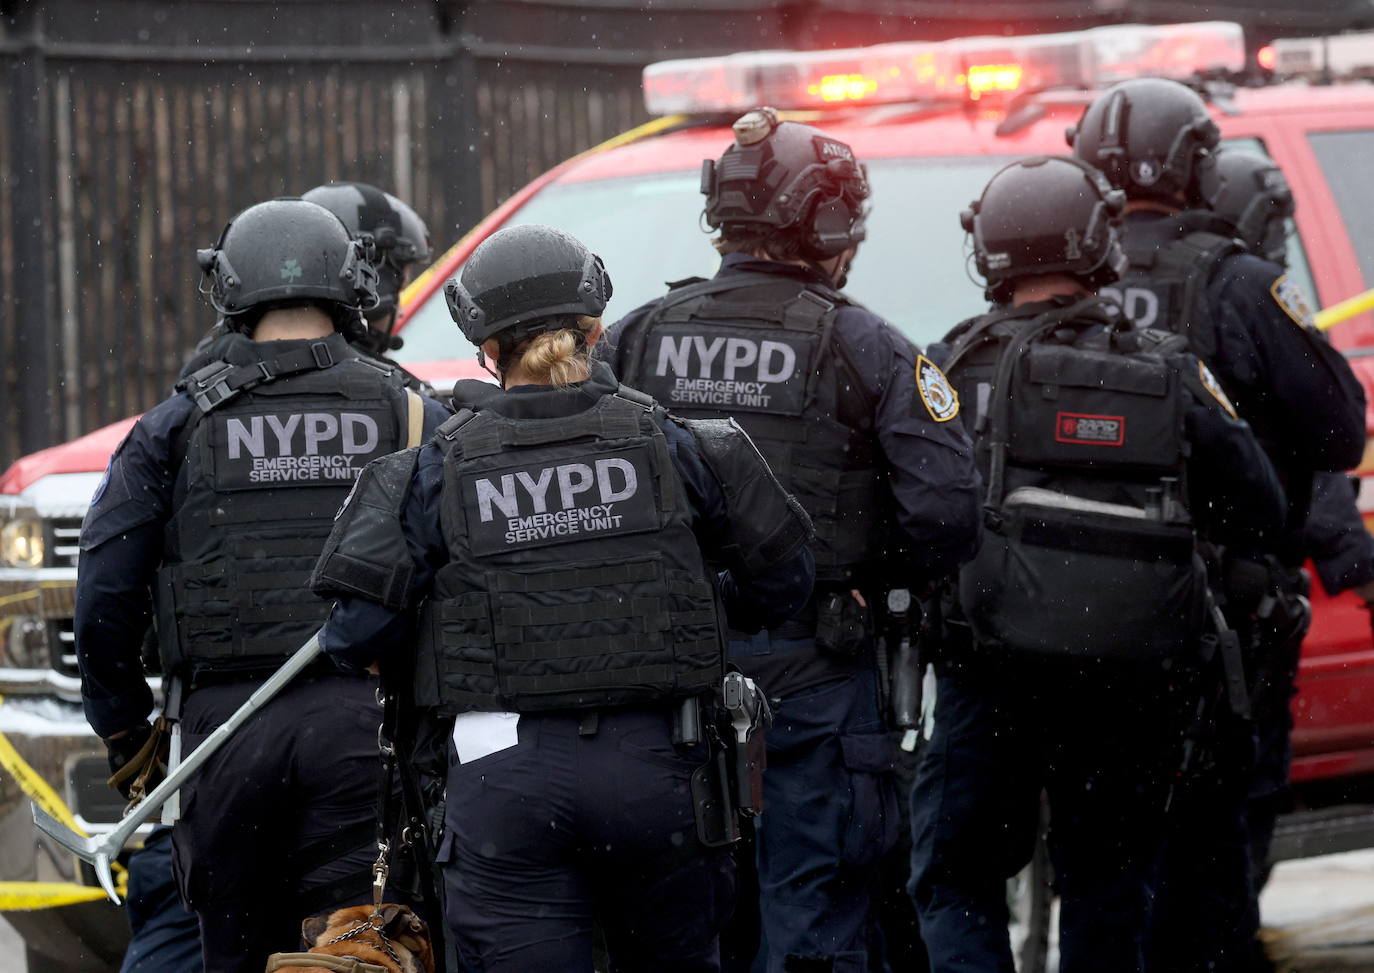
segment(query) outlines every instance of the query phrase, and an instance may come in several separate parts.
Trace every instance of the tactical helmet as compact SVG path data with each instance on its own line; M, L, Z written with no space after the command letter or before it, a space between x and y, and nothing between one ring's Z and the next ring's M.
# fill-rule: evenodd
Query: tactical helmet
M600 316L611 296L612 286L601 259L571 235L548 226L533 224L503 228L486 239L468 257L458 275L446 282L445 295L450 314L468 340L479 346L489 338L509 331L509 341L519 341L552 327L550 320L562 315Z
M369 235L376 247L379 299L376 308L367 314L370 320L382 319L396 309L407 265L432 259L429 232L424 222L412 208L396 197L368 184L342 181L319 186L303 194L303 198L326 208L341 220L353 236Z
M708 159L703 164L701 192L706 196L705 218L710 227L721 230L770 228L800 231L803 256L813 260L828 260L865 239L865 201L870 193L865 172L849 146L806 124L779 121L776 110L764 107L750 111L734 123L735 142L728 147L718 163Z
M320 205L297 198L280 198L248 207L230 220L214 247L197 251L197 260L206 280L211 303L229 322L272 304L318 303L349 312L365 311L377 305L377 275L362 242L354 239L339 219Z
M1175 204L1179 193L1187 206L1210 206L1219 188L1212 152L1220 140L1220 131L1199 94L1177 81L1147 78L1124 81L1111 87L1086 108L1077 125L1065 134L1077 158L1103 171L1113 186L1125 191L1131 199L1150 199Z
M997 171L979 198L960 214L963 228L972 235L977 269L987 282L987 298L1001 302L1009 301L1012 283L1018 278L1036 275L1066 273L1080 278L1092 290L1119 279L1128 262L1121 245L1120 216L1125 204L1125 195L1111 186L1100 172L1075 159L1063 156L1041 156L1018 160Z
M1286 265L1288 224L1295 212L1295 201L1288 183L1277 163L1265 156L1228 147L1217 153L1217 164L1221 182L1221 189L1213 205L1213 211L1233 228L1234 233L1251 252L1280 265Z

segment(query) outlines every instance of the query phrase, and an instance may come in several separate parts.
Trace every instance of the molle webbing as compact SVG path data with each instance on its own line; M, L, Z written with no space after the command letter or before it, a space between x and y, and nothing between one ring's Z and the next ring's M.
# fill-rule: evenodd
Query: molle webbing
M446 456L441 518L451 562L440 570L422 625L415 690L418 702L448 711L501 708L519 711L570 709L648 702L700 691L720 678L721 650L714 594L691 528L691 514L650 401L638 395L606 395L584 412L558 418L512 419L488 409L459 415L445 424L435 439ZM598 462L616 463L627 477L604 485L576 479L570 470L589 470Z

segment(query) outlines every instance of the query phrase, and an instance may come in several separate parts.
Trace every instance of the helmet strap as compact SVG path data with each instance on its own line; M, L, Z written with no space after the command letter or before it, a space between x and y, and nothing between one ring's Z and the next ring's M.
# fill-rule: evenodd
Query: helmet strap
M500 384L504 386L504 374L505 369L499 360L495 370L488 365L488 361L483 350L479 346L477 354L479 366L496 380Z

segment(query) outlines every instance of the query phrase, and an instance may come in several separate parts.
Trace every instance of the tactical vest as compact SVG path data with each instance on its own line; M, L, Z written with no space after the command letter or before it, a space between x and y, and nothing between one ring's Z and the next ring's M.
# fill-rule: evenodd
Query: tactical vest
M1193 353L1207 363L1213 363L1218 348L1215 323L1206 291L1221 260L1243 250L1234 239L1203 230L1186 233L1161 248L1149 240L1127 234L1125 249L1129 262L1128 272L1115 284L1101 288L1099 294L1119 300L1127 317L1138 327L1168 331L1185 336Z
M331 606L311 593L306 584L337 511L366 463L406 445L407 398L397 374L363 359L336 334L324 340L281 342L289 350L269 359L258 358L264 348L245 341L224 359L202 367L179 386L192 394L197 405L178 442L176 455L184 457L184 493L165 530L164 559L157 582L158 637L164 672L255 672L275 669L323 623Z
M692 510L656 419L663 414L648 397L623 387L575 415L512 419L490 408L464 409L438 429L433 443L445 454L440 518L450 561L438 571L431 596L423 608L416 667L415 703L450 714L467 710L546 711L638 704L695 694L720 684L723 654L714 592L692 526Z
M1008 311L978 319L956 342L946 371L958 390L976 439L979 465L987 487L984 543L959 577L959 600L978 643L1019 652L1106 658L1161 658L1182 654L1203 634L1206 577L1186 503L1185 418L1189 394L1169 356L1185 350L1179 336L1121 328L1087 330L1083 303L1031 318Z
M691 418L732 416L751 437L785 489L796 497L813 521L816 536L813 544L818 582L851 580L855 568L872 559L881 549L885 510L872 436L859 427L860 417L870 411L852 366L840 367L848 355L831 331L844 296L786 277L764 274L741 274L685 284L672 290L632 335L622 357L623 382L648 393L674 414Z

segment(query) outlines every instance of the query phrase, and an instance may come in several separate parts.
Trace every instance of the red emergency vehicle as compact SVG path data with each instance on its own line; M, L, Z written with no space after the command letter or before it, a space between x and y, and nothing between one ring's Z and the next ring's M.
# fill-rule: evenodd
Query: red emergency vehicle
M542 221L571 231L603 257L617 286L607 322L664 292L664 281L712 273L718 259L699 223L701 160L718 157L732 137L728 122L750 106L771 103L847 142L867 165L874 194L867 232L846 291L893 322L920 344L936 339L957 321L986 308L979 286L970 277L970 252L957 217L997 169L1020 155L1066 152L1064 132L1103 85L1136 75L1219 78L1242 73L1248 68L1240 27L1222 22L1154 27L1107 27L1071 34L896 44L831 52L762 52L651 65L645 72L646 101L666 116L617 142L566 162L532 182L489 216L411 288L404 324L408 347L451 353L457 340L439 289L481 239L501 226ZM1225 142L1268 154L1284 169L1297 201L1296 232L1290 238L1289 273L1323 307L1374 289L1374 183L1367 171L1374 154L1374 84L1315 85L1289 82L1256 87L1209 86ZM1352 594L1329 598L1316 586L1314 624L1305 648L1296 711L1294 782L1374 774L1374 653L1368 612ZM1374 315L1366 311L1331 328L1330 338L1374 390ZM1362 492L1366 510L1374 510L1373 486ZM1374 35L1363 47L1374 58ZM1374 473L1374 459L1359 472Z
M663 293L666 281L713 273L718 259L699 220L701 160L718 157L733 136L728 125L745 110L766 103L841 138L869 166L873 213L846 291L924 345L985 305L958 216L996 170L1018 156L1067 152L1064 132L1101 87L1128 77L1163 76L1196 81L1207 89L1226 142L1270 155L1285 171L1297 201L1296 231L1290 238L1290 274L1319 305L1328 307L1374 288L1374 182L1367 173L1374 152L1374 83L1313 84L1325 74L1302 42L1280 43L1251 56L1235 24L1203 23L1152 27L1122 26L1024 38L982 37L932 43L905 42L826 52L757 52L653 64L643 72L646 105L658 119L553 168L497 208L405 292L401 323L407 367L436 382L483 375L446 310L441 287L482 239L501 226L535 222L555 225L576 235L604 258L616 286L606 322ZM0 479L0 635L7 668L0 668L0 692L74 700L78 687L70 642L70 611L80 517L109 455L133 420L18 460ZM1374 844L1374 811L1350 805L1374 797L1374 653L1369 614L1352 593L1330 598L1316 585L1313 628L1303 650L1292 779L1307 804L1329 808L1298 822L1276 846L1285 857ZM1329 331L1374 396L1374 315L1366 307ZM1374 61L1374 34L1340 47L1349 74L1369 74ZM79 711L67 708L60 729L69 750L99 751L95 740L78 734ZM1257 79L1284 64L1305 78L1253 87L1228 85L1225 79ZM1361 509L1374 513L1374 484L1365 478ZM85 807L97 807L90 783L77 785ZM1374 453L1358 472L1374 478ZM71 771L48 765L48 776Z

